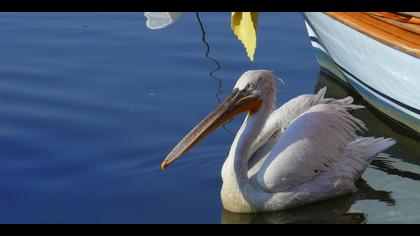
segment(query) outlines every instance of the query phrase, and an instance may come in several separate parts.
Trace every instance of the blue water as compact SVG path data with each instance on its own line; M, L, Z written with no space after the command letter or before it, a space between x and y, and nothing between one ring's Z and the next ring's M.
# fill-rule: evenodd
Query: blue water
M157 31L147 30L143 13L2 13L0 20L0 223L233 223L344 222L359 223L420 222L420 169L419 140L394 126L379 114L368 109L354 113L366 122L371 130L370 135L392 137L398 139L398 144L377 157L375 162L365 172L360 194L318 204L293 212L264 215L236 215L223 211L220 199L221 180L220 171L235 133L242 122L243 115L219 129L164 172L160 171L160 163L182 136L229 94L238 77L248 69L270 69L285 81L286 85L278 85L278 104L303 93L312 93L327 83L330 96L340 97L352 92L341 87L331 78L321 73L306 33L303 19L299 13L262 13L259 20L258 45L254 63L248 60L242 45L234 37L230 27L230 13L200 13L205 32L205 42L195 14L189 12L169 28ZM206 43L210 45L208 57Z

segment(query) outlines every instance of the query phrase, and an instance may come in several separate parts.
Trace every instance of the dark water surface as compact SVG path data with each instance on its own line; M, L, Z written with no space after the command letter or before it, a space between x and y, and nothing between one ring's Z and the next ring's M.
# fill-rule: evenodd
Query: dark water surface
M230 13L200 13L210 51L206 58L206 45L202 40L202 33L195 14L186 14L174 25L161 31L150 31L145 26L143 13L1 13L0 21L0 223L253 223L288 223L292 222L307 223L387 223L391 222L420 223L420 160L418 139L393 126L384 118L368 109L355 112L370 128L370 135L397 138L398 144L378 156L359 181L361 191L357 194L291 211L254 215L238 215L223 211L219 196L222 182L220 175L221 167L233 139L231 133L236 133L244 116L238 117L223 129L219 129L163 173L160 169L160 163L182 136L229 94L238 77L247 69L270 69L286 81L285 85L278 85L278 105L302 93L312 93L324 85L328 85L328 96L341 97L351 93L326 75L321 73L308 39L301 14L295 13L262 13L259 20L258 45L254 63L249 61L241 44L234 37L230 27Z

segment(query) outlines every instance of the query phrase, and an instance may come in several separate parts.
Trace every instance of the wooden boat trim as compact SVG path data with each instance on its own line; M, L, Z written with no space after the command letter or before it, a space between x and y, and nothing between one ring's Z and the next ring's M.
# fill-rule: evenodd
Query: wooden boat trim
M414 17L410 17L402 16L395 14L394 15L401 17L396 19L391 17L387 17L387 15L383 16L381 13L373 12L369 12L370 15L380 20L384 21L388 23L420 35L420 18Z
M420 18L420 12L398 12L401 14L405 14L406 15L415 17Z
M373 15L372 16L378 19L388 23L404 29L420 35L420 26L415 24L401 22L386 18Z
M324 14L378 41L415 57L420 58L420 36L418 33L411 31L390 23L386 21L381 20L376 17L372 16L367 13L355 12L325 12ZM420 26L413 24L416 27L420 27Z

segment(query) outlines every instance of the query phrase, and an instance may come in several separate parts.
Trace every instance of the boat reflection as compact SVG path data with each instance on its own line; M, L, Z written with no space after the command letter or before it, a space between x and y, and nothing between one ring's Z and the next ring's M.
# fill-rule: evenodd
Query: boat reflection
M391 206L395 205L396 201L392 197L390 192L378 190L371 187L365 180L362 179L357 182L358 192L338 198L317 203L295 209L284 211L267 213L249 214L236 214L223 210L221 218L222 223L227 224L234 224L265 223L272 224L295 223L308 223L355 224L366 223L368 220L367 215L361 212L349 212L350 208L355 202L363 200L376 200ZM389 153L375 158L369 167L385 172L389 175L395 175L413 180L420 180L420 174L411 171L399 169L393 165L395 158L391 157L393 152L405 162L420 166L416 153L419 143L419 138L400 127L397 123L382 116L366 103L352 90L331 76L321 71L318 76L315 88L315 92L327 85L327 92L326 97L343 98L349 95L355 97L355 103L365 105L368 109L356 110L353 114L365 122L370 131L364 135L375 136L382 136L395 138L398 141L397 148L391 149ZM404 150L404 155L401 155L398 150Z

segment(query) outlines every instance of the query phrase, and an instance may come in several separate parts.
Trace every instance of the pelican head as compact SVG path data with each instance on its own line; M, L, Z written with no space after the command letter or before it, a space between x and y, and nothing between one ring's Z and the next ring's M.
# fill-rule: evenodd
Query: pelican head
M212 112L207 116L196 126L175 146L162 163L161 167L163 171L167 166L171 164L192 148L196 144L200 142L204 138L218 127L224 124L238 115L244 112L248 112L252 115L258 111L263 103L266 94L275 89L275 80L276 78L271 71L263 70L249 70L240 77L235 85L231 95Z

